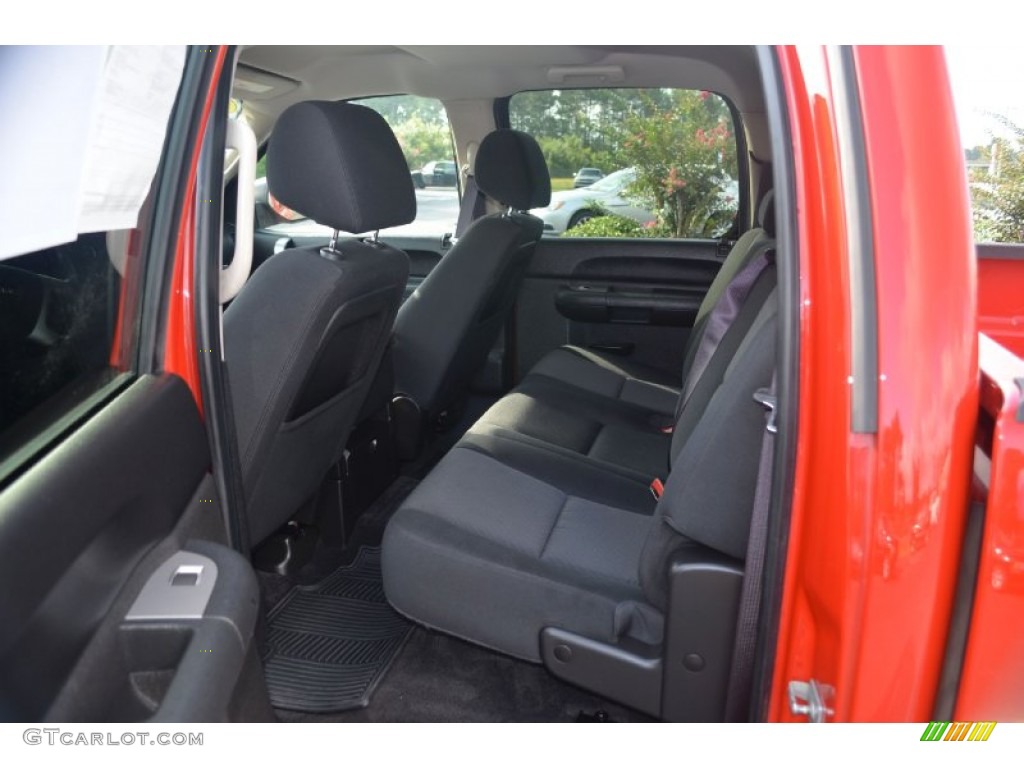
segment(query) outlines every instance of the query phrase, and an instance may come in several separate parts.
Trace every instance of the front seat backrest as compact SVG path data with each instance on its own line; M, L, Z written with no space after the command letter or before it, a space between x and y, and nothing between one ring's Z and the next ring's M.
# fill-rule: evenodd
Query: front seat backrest
M385 120L370 108L344 103L309 101L291 106L279 117L267 151L268 188L282 204L335 231L327 248L313 246L284 250L257 269L224 315L225 353L231 388L252 544L258 543L291 518L297 510L314 493L331 465L339 459L381 359L408 276L407 254L371 239L337 239L338 232L360 233L408 223L416 217L416 203L412 181L400 146Z
M414 400L427 423L433 422L464 396L473 377L481 369L510 311L528 261L543 230L542 221L524 211L549 205L551 188L546 162L536 141L527 134L512 130L498 130L486 136L479 146L475 162L475 179L480 190L489 198L507 208L506 212L477 218L399 310L393 339L396 391Z

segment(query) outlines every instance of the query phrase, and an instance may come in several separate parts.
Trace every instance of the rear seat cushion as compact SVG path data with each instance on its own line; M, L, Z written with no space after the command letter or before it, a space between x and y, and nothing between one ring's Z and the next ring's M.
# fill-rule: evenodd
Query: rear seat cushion
M653 518L565 492L562 488L513 468L466 444L453 449L411 495L387 526L382 549L384 585L388 599L398 611L424 624L526 660L539 661L539 636L542 629L552 625L611 643L626 630L641 598L637 565ZM645 621L651 622L652 611L640 609Z
M502 399L483 415L471 433L487 430L500 432L510 438L518 437L609 465L611 469L623 468L645 477L648 484L653 477L663 477L668 471L668 455L672 436L664 432L663 427L673 422L671 415L655 412L589 391L575 388L547 377L531 374L517 389Z
M542 376L605 397L618 400L654 412L671 416L674 412L680 389L680 376L612 357L600 355L571 345L550 352L534 366L527 378Z

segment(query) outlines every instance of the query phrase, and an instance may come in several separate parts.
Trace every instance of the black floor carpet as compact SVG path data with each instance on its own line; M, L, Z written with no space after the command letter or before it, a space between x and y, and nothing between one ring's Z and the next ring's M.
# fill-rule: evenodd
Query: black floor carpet
M266 662L268 682L279 718L284 721L351 722L573 722L601 712L611 721L642 722L650 718L558 680L544 669L408 623L392 612L387 622L382 620L373 627L404 627L408 638L390 653L398 653L389 665L375 667L384 672L363 689L362 683L332 678L329 691L319 677L309 677L305 664L301 674L284 671L289 647L275 631L284 628L274 611L281 602L296 592L307 594L300 601L300 614L307 608L317 638L344 634L351 617L327 613L322 604L301 606L319 586L327 584L338 573L345 582L345 565L369 548L378 546L388 520L418 483L494 399L473 398L456 429L435 438L417 461L403 467L403 472L360 518L344 551L321 551L312 563L290 578L260 572L263 600L271 615L265 648L284 648ZM366 593L383 598L378 570L374 587L365 586ZM340 711L336 703L344 698L345 706L362 707ZM327 641L316 651L326 655ZM278 685L279 697L273 697L274 686ZM368 697L368 706L356 703Z
M264 665L271 702L275 708L317 713L335 712L367 705L374 689L405 642L412 627L388 605L381 585L379 548L361 548L352 564L341 567L315 586L295 586L269 614Z
M279 711L280 719L290 721L371 722L574 722L603 711L612 722L648 722L651 718L567 684L550 675L543 667L514 659L417 626L395 662L376 690L367 708L323 716Z

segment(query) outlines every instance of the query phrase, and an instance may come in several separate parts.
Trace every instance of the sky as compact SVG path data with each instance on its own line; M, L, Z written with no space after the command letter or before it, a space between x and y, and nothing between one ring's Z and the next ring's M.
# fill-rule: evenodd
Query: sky
M999 130L991 113L1004 115L1024 128L1024 45L1012 46L971 46L955 45L946 47L946 55L958 116L963 144L967 148L989 143L992 133Z

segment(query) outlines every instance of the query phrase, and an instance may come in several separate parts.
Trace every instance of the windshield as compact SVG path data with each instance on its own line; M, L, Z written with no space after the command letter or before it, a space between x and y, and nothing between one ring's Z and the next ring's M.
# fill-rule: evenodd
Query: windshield
M631 168L626 168L612 173L591 185L588 189L590 190L615 192L623 188L635 179L635 171Z

